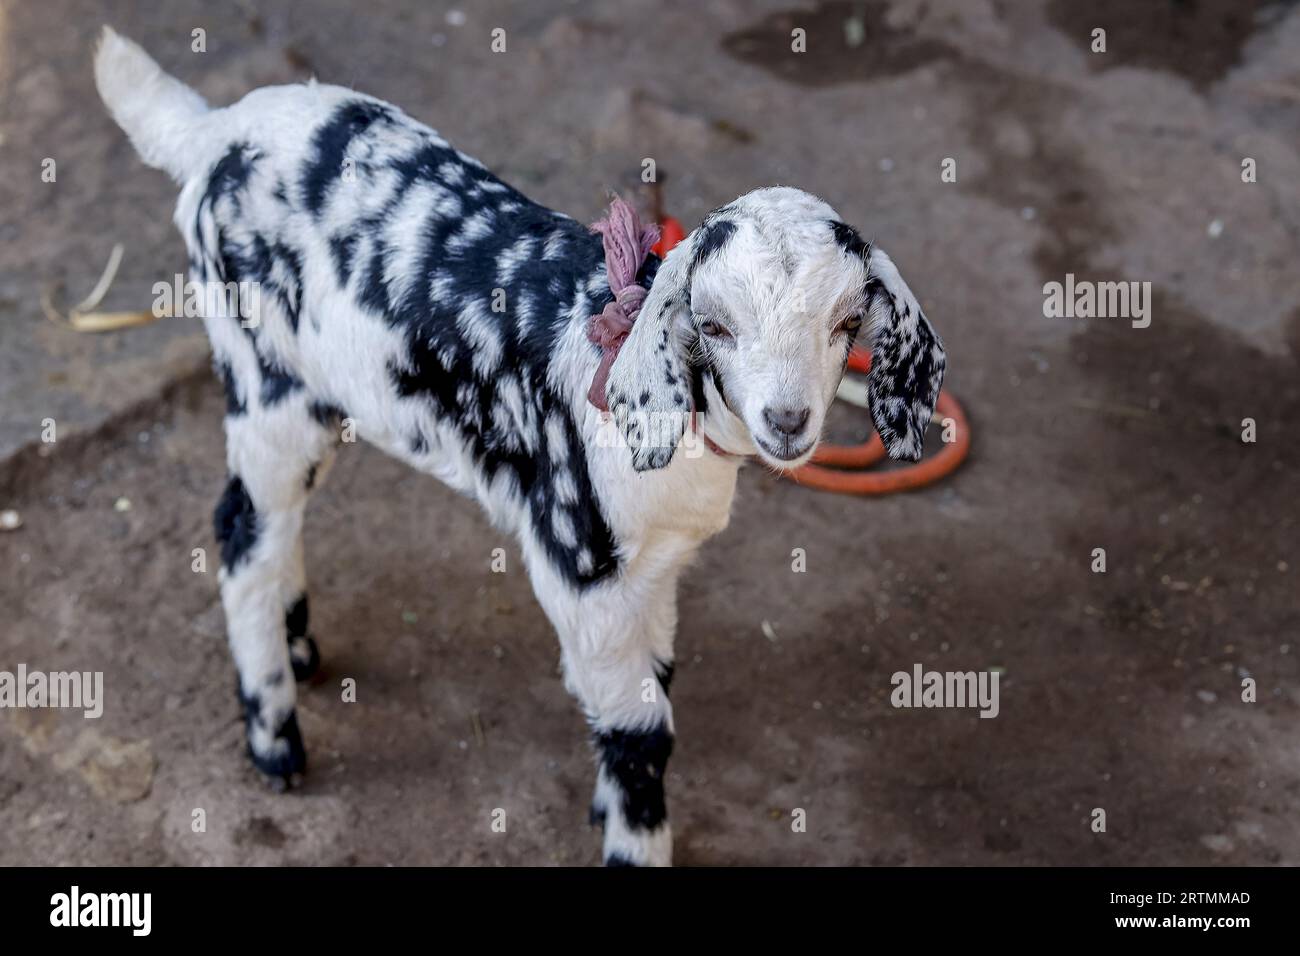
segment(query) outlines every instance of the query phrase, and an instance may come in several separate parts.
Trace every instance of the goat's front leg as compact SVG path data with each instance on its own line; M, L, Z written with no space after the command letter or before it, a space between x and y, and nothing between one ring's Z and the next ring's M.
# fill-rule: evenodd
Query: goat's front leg
M603 861L608 866L670 866L673 845L664 792L666 766L674 743L672 712L668 691L673 670L673 640L676 622L676 572L647 581L625 571L619 577L577 593L559 581L545 581L548 572L534 573L534 586L560 636L566 686L581 702L593 732L598 767L591 819L604 827Z
M672 861L672 836L667 814L665 787L666 767L674 742L670 708L666 700L667 674L661 674L657 680L663 689L664 705L648 724L624 723L618 719L592 720L598 761L597 780L591 808L591 820L604 829L603 860L606 866L669 866ZM649 674L658 667L636 668L636 674Z

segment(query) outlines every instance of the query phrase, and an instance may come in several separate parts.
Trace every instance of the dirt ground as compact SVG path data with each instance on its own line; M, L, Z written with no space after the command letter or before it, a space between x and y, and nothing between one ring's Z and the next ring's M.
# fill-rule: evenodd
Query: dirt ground
M130 248L109 306L147 308L151 284L183 267L183 249L169 222L172 186L138 163L93 96L88 54L99 23L112 22L216 102L313 73L394 100L541 201L592 220L608 186L627 188L649 155L665 170L669 209L691 226L710 208L753 186L786 182L817 192L891 252L946 341L950 387L972 417L974 452L959 474L923 492L878 499L827 496L745 468L730 529L707 546L683 585L674 704L678 741L667 779L681 865L1300 864L1300 602L1298 541L1300 360L1300 8L1291 3L902 0L798 6L796 2L302 4L9 2L0 4L0 500L24 525L0 535L0 669L103 670L106 702L99 721L60 710L0 710L0 864L595 864L599 840L585 824L593 771L582 720L557 677L558 648L512 548L467 501L368 447L348 447L309 509L307 536L313 622L326 670L299 698L311 768L301 791L272 794L246 762L214 573L193 571L193 548L213 549L209 516L223 484L221 402L198 327L181 319L110 336L79 336L46 323L37 304L46 282L63 280L72 300L91 287L114 240ZM1000 716L890 706L890 675L918 663L937 670L1003 669ZM1042 286L1066 276L1152 282L1152 323L1044 317ZM866 435L862 414L837 407L831 437ZM39 441L43 418L69 423L52 445ZM794 27L808 30L808 54L788 52ZM45 156L59 158L58 183L39 180ZM491 573L494 547L508 548L509 572ZM507 29L507 53L488 50L494 26ZM1108 52L1089 51L1093 27L1107 29ZM208 52L190 53L193 28L207 29ZM791 573L791 549L807 550L807 573ZM342 678L357 680L357 702L340 700ZM1092 573L1093 548L1106 549L1107 572ZM1243 158L1257 160L1257 182L1242 182ZM957 159L957 182L939 180L947 157ZM1257 421L1257 441L1241 441L1243 418ZM507 810L507 832L492 831L493 809ZM1093 808L1106 810L1106 833L1092 831ZM806 810L807 832L792 831L793 809Z

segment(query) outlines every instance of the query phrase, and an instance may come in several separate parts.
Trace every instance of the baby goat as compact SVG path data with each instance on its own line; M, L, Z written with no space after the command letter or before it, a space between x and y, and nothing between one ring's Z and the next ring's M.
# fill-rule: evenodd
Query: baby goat
M203 318L225 388L228 483L214 516L222 561L220 587L254 764L275 781L289 783L307 762L295 713L295 684L319 666L317 646L309 635L301 533L306 500L325 475L345 427L480 502L496 525L517 535L536 596L559 635L566 687L579 699L591 726L599 759L592 814L604 824L604 861L611 865L669 864L672 850L662 782L674 738L670 700L678 576L704 540L726 528L740 462L753 455L777 470L797 467L811 458L857 331L865 319L874 357L868 381L872 419L892 457L917 459L945 369L943 347L893 263L817 198L793 188L760 188L716 210L661 262L651 254L635 277L647 292L639 315L607 375L605 416L587 400L602 353L589 339L590 323L613 299L600 235L531 201L394 106L341 87L311 83L254 90L233 107L213 109L131 42L106 28L94 62L99 93L143 160L182 185L174 221L187 241L191 281L261 291L248 302L229 290Z

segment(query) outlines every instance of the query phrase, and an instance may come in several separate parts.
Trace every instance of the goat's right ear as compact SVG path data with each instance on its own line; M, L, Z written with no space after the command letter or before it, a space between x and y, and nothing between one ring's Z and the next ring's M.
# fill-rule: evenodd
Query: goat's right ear
M867 267L866 294L872 355L872 362L867 378L868 400L875 427L890 457L894 459L916 461L922 457L925 434L941 389L946 363L944 346L914 296L887 255L877 247L868 247L865 255Z
M631 451L635 470L639 472L667 466L683 436L692 411L691 385L683 348L675 330L679 318L690 309L689 280L693 258L693 237L688 237L668 253L657 272L639 314L610 369L606 385L606 402Z

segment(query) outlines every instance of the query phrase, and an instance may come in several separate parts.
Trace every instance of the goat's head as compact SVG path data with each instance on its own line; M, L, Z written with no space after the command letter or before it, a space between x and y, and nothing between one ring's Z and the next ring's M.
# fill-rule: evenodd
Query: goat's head
M781 187L756 190L714 211L663 260L639 316L611 369L605 397L629 444L637 471L668 465L693 410L739 433L758 455L773 468L790 469L805 463L813 454L856 336L862 328L873 353L867 393L874 423L891 457L915 460L921 456L924 434L941 386L945 364L943 346L898 271L883 252L867 244L826 203L798 189Z

